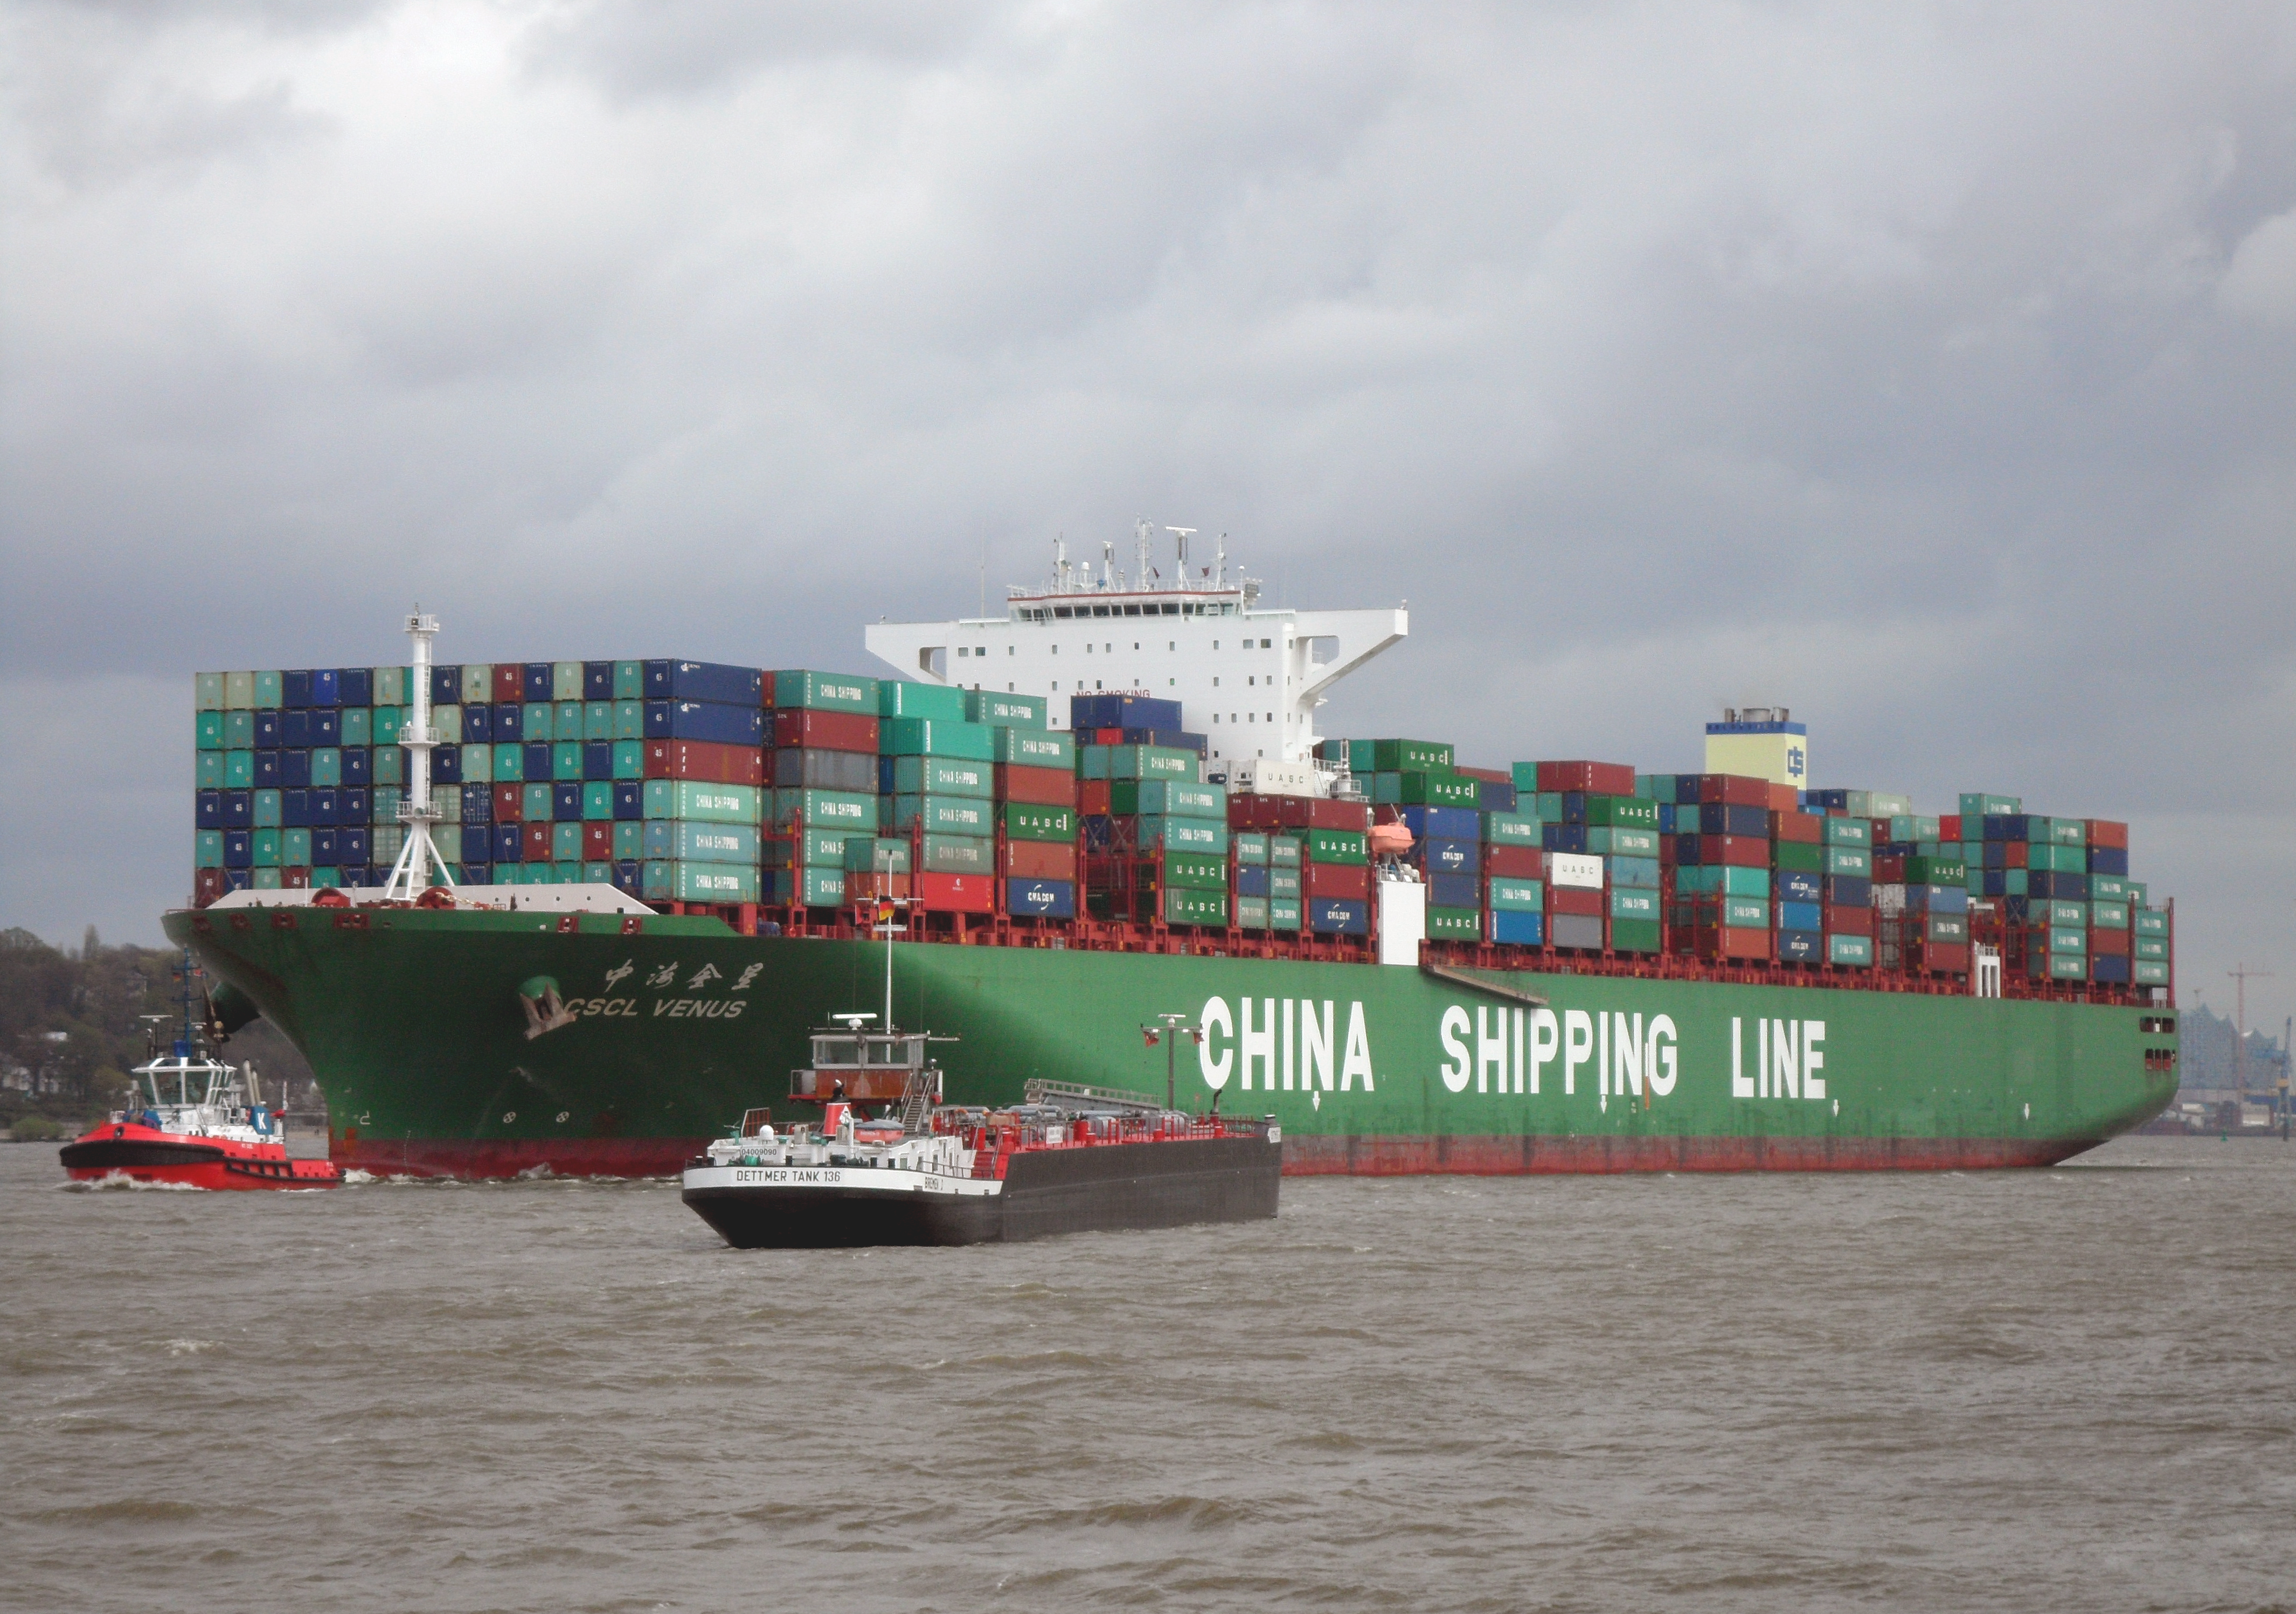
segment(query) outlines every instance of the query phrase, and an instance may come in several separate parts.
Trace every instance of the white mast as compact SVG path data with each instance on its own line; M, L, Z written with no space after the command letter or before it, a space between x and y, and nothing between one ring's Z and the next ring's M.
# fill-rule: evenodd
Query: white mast
M413 900L435 884L452 888L455 883L433 842L430 827L438 821L430 797L430 752L438 739L430 725L431 641L439 630L438 619L422 613L418 603L405 627L413 641L411 718L399 739L407 754L406 799L398 814L406 827L406 840L383 890L382 900Z

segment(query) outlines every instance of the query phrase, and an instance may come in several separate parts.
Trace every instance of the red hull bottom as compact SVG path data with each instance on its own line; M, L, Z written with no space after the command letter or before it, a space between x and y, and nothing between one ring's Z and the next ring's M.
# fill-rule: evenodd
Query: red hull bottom
M2046 1167L2099 1145L2104 1139L1529 1136L1311 1136L1285 1139L1283 1171L1287 1176L1545 1175L1660 1172L1947 1171ZM707 1146L707 1139L470 1143L441 1142L373 1143L351 1136L337 1140L332 1157L340 1167L376 1174L496 1179L543 1169L562 1176L672 1176Z
M220 1191L323 1188L339 1185L341 1176L325 1161L303 1160L281 1162L219 1161L191 1165L69 1169L67 1176L74 1181L99 1183L116 1176L133 1182Z

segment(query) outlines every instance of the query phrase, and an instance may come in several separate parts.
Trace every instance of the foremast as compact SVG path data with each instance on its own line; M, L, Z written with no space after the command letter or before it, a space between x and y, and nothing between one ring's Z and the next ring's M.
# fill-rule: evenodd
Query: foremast
M452 889L455 883L432 838L431 826L439 820L431 800L431 750L439 741L431 724L431 642L439 629L437 618L422 612L419 604L406 620L406 630L413 641L411 681L411 717L398 741L406 752L406 798L398 815L406 827L406 840L382 891L382 901L413 901L435 885Z

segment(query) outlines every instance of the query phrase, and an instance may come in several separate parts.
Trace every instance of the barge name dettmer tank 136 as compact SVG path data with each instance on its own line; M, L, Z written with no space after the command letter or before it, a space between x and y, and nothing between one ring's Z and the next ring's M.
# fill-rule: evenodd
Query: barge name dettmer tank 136
M1324 739L1315 716L1332 684L1408 632L1403 610L1308 612L1267 606L1224 554L1151 556L1144 527L1135 569L1060 561L1050 586L1014 590L998 616L869 627L868 646L900 679L664 660L433 664L430 619L415 617L413 665L197 675L194 897L164 923L223 984L214 1008L226 1028L261 1013L305 1052L328 1102L333 1160L377 1172L671 1175L760 1094L779 1092L829 1015L882 1003L889 948L899 1021L947 1036L947 1102L1010 1108L1035 1079L1136 1089L1172 1073L1181 1110L1273 1115L1287 1173L1931 1168L2051 1164L2143 1123L2177 1090L2171 908L2130 876L2125 824L2030 812L2017 798L1973 791L1935 815L1883 791L1810 788L1808 734L1785 710L1734 710L1709 725L1699 774L1554 758L1477 767L1439 741Z

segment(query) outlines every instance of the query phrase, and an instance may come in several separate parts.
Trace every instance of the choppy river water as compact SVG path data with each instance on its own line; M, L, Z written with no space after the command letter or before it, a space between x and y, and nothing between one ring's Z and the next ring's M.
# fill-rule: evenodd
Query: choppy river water
M2257 1141L2128 1139L2054 1171L1950 1175L1287 1181L1275 1223L947 1251L731 1252L660 1184L365 1184L299 1195L63 1190L52 1148L0 1148L0 1240L8 1274L0 1347L0 1605L29 1609L458 1610L1233 1608L2261 1610L2296 1602L2296 1148Z

